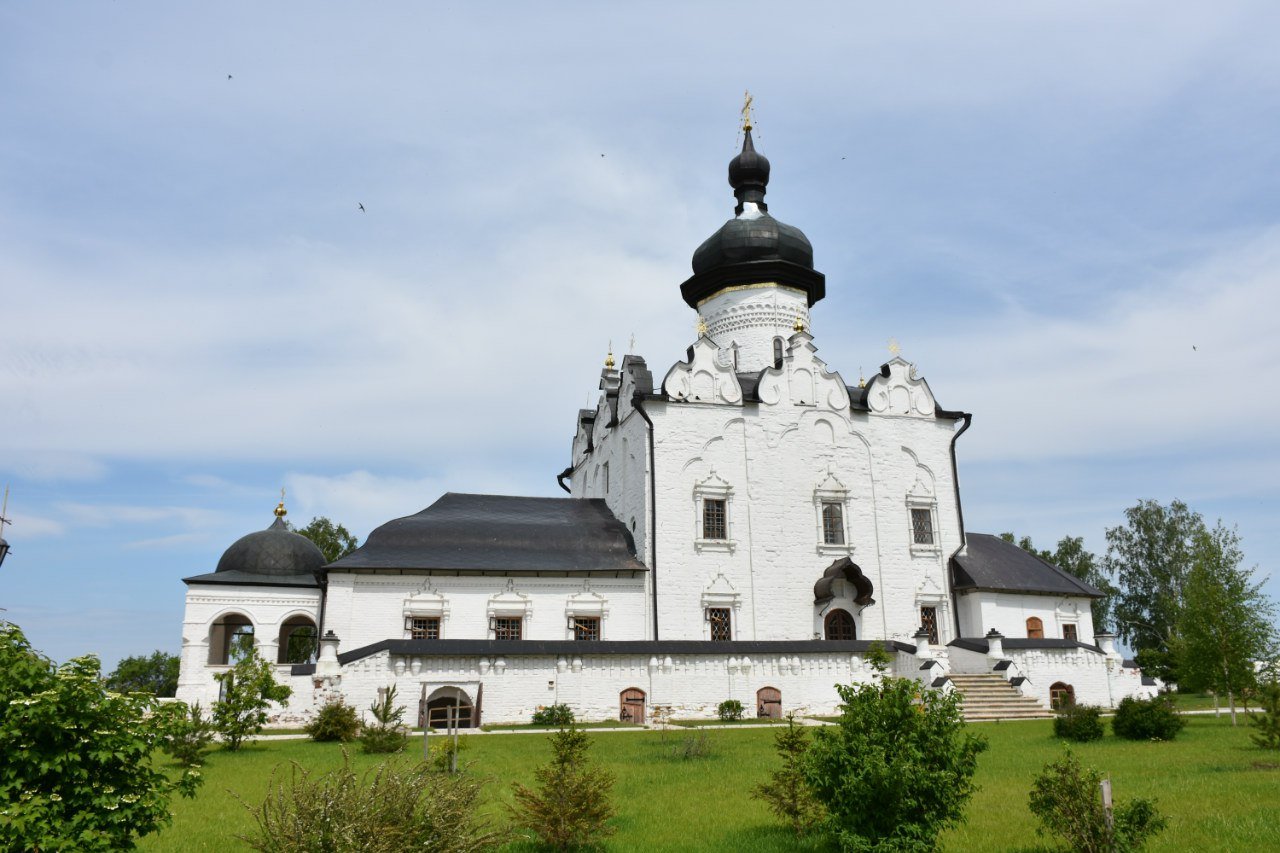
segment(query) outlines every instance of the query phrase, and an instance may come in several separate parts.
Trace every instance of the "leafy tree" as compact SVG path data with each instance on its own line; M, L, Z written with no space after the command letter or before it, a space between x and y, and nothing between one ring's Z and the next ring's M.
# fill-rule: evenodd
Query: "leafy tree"
M1153 801L1134 799L1113 809L1113 824L1109 828L1101 797L1100 786L1102 774L1091 768L1083 767L1068 749L1062 758L1045 766L1042 772L1034 781L1030 797L1030 809L1041 821L1036 834L1057 836L1066 841L1069 849L1081 853L1121 853L1140 850L1148 839L1166 828L1167 822L1156 810Z
M1195 538L1192 567L1186 582L1186 596L1189 606L1184 609L1178 625L1179 686L1196 690L1208 690L1227 697L1233 726L1237 724L1235 698L1257 685L1254 661L1264 657L1273 641L1275 607L1261 590L1262 582L1252 583L1250 571L1240 567L1243 557L1237 532L1218 523L1213 529L1201 531Z
M752 790L752 797L766 801L777 817L787 823L798 836L815 827L823 817L823 808L806 781L804 767L810 743L806 730L797 724L792 713L787 715L787 728L775 732L775 749L782 761L782 767L771 774L769 781L758 785Z
M173 779L150 760L164 735L165 715L152 714L154 700L138 693L120 694L104 688L98 660L92 656L78 657L59 667L32 649L19 627L0 621L0 849L103 851L133 849L137 838L154 833L172 821L168 806L173 795L192 796L201 778L193 769Z
M921 688L915 681L885 676L863 685L836 685L843 703L838 725L818 730L805 763L805 776L817 799L826 807L828 824L842 850L923 851L935 849L939 832L964 820L963 807L976 789L973 781L978 756L987 746L985 739L967 733L959 706L959 697Z
M152 655L127 657L119 661L116 668L105 680L108 689L119 693L138 692L149 693L158 697L172 697L176 694L180 665L180 660L178 656L157 650Z
M267 709L271 702L284 702L292 693L291 688L276 682L272 665L261 657L256 650L252 648L228 670L214 676L221 684L221 699L213 705L213 726L222 737L226 750L239 750L244 740L260 733L267 720Z
M1041 558L1104 593L1102 598L1093 600L1091 605L1094 628L1100 631L1112 624L1112 611L1117 590L1111 583L1100 565L1096 556L1085 548L1083 538L1066 536L1059 540L1054 552L1035 548L1030 537L1024 536L1017 539L1013 533L1001 533L999 537Z
M1191 569L1197 536L1205 530L1203 518L1176 499L1167 508L1154 500L1143 500L1125 510L1126 524L1106 530L1108 547L1104 562L1106 572L1116 580L1120 590L1115 605L1116 631L1122 639L1141 652L1158 651L1162 656L1148 655L1146 668L1153 675L1168 680L1177 680L1177 629L1186 605L1186 582Z
M591 763L587 755L590 743L587 735L571 725L550 736L552 751L552 762L533 771L539 787L535 790L515 782L513 786L516 803L511 812L521 825L533 831L544 844L557 851L596 846L614 830L607 822L616 814L610 799L614 778L612 773Z
M296 528L286 520L286 525L295 532L311 540L321 551L327 562L333 562L355 550L359 545L357 537L353 535L341 524L334 524L328 517L315 517L304 527Z

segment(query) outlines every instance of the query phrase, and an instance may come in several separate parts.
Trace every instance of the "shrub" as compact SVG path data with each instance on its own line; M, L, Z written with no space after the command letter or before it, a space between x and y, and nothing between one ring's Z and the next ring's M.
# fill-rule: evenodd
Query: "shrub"
M836 685L844 704L836 726L818 729L805 762L805 776L817 799L827 808L827 823L842 850L932 850L940 831L963 820L965 804L976 788L973 782L978 754L986 748L986 740L968 733L958 705L959 698L923 688L911 680L885 676L863 685Z
M1168 823L1156 810L1153 801L1135 799L1113 808L1113 829L1108 828L1099 787L1103 775L1094 769L1083 767L1068 749L1062 759L1048 764L1034 781L1030 797L1030 808L1039 820L1038 834L1057 836L1066 841L1070 850L1080 853L1122 853L1140 850L1149 838L1163 830Z
M440 772L453 772L458 766L455 754L460 754L469 748L469 738L460 736L457 740L456 749L452 737L447 738L433 737L429 749L429 762L432 768Z
M173 779L151 760L177 710L153 714L154 700L150 695L110 693L103 685L98 660L91 656L76 658L59 667L33 649L17 626L0 622L0 849L102 851L133 849L137 838L156 832L171 821L169 806L174 793L192 797L201 778L191 768Z
M355 708L345 703L342 699L338 698L323 705L313 720L306 725L305 730L312 740L322 742L338 742L347 743L356 739L360 730L360 725Z
M787 714L788 727L775 732L775 749L782 761L782 767L771 774L770 781L757 785L752 792L752 797L766 801L776 816L788 824L798 836L815 826L821 819L823 810L805 779L803 770L805 758L809 748L809 739L804 728L796 724L794 714Z
M165 730L160 742L161 748L180 763L188 767L199 766L204 751L212 741L214 732L212 721L204 716L201 706L197 702L189 707L182 703L172 703L162 706L165 719Z
M1142 700L1126 697L1119 704L1112 722L1113 731L1118 736L1133 740L1148 740L1171 741L1185 725L1185 721L1176 712L1171 702L1161 696L1148 700Z
M260 733L267 720L266 710L271 702L285 702L292 692L290 687L276 683L272 665L261 657L251 645L242 657L228 670L213 676L222 684L222 698L213 706L213 726L222 737L225 748L233 751L239 749L244 740Z
M396 686L392 685L383 692L381 698L370 705L370 712L375 721L373 725L364 724L360 738L362 750L367 753L392 753L404 749L408 739L407 727L403 724L404 707L396 705L395 700L397 692Z
M571 726L551 736L552 758L551 763L533 771L539 787L535 790L516 783L513 787L516 803L511 812L520 825L530 830L545 844L555 850L566 850L597 845L614 830L607 822L616 814L610 798L614 777L609 771L592 765L587 755L591 742L582 731Z
M532 719L533 725L551 727L566 727L574 724L575 718L573 710L566 704L555 704L539 708L533 714Z
M489 849L508 840L507 834L494 828L477 814L483 783L471 777L436 773L424 764L412 766L394 758L359 778L351 768L346 750L341 768L316 776L294 763L286 779L277 768L264 803L252 811L257 831L241 838L253 849L270 853L308 853L312 851L349 851L363 853L396 853L406 850L437 851L441 853L465 853Z
M734 721L742 719L744 712L744 708L741 701L734 699L730 699L719 703L717 710L717 714L720 720L725 721Z
M1269 680L1260 685L1259 692L1260 714L1250 714L1249 722L1257 731L1250 736L1253 742L1260 747L1266 749L1280 749L1280 680Z
M670 749L671 757L683 760L688 760L708 757L712 751L711 741L706 731L698 731L684 736L678 744L674 744Z
M1094 706L1070 704L1060 708L1054 721L1054 733L1056 737L1077 742L1087 742L1101 739L1104 735L1104 728L1100 715L1100 708Z

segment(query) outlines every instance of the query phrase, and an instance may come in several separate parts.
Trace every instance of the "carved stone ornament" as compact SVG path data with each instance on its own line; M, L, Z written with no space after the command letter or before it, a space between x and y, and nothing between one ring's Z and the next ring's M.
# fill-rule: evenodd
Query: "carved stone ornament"
M867 396L868 407L875 413L921 417L935 417L936 402L925 380L917 377L915 365L897 356L881 367L881 372L870 380Z
M672 399L684 402L737 405L742 403L742 390L732 366L723 364L718 357L719 347L709 338L704 335L689 348L688 361L676 363L668 372L663 382L663 390Z
M762 373L756 394L764 405L774 405L786 403L843 411L848 410L850 403L847 388L839 373L828 371L824 362L816 356L811 334L801 331L791 335L782 366L766 368Z

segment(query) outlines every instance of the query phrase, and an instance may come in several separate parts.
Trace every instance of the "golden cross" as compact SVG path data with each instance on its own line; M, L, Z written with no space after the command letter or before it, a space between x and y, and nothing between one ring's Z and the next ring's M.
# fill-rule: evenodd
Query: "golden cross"
M901 351L901 346L895 338L890 338L888 342L888 351L895 357L899 355Z
M700 338L708 333L708 327L705 320L702 316L699 315L696 326L696 332Z
M743 123L742 129L749 132L753 126L751 113L753 104L753 98L748 91L744 90L744 103L741 112Z

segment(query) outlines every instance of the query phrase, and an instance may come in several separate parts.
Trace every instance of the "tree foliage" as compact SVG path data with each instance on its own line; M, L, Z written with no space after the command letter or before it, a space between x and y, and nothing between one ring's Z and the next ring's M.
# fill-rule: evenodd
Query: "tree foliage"
M17 625L0 622L0 849L106 851L134 848L136 838L156 832L171 821L168 806L173 794L192 796L199 782L199 773L191 769L174 778L157 768L151 757L163 737L166 715L152 715L153 699L140 693L120 694L105 689L96 657L78 657L60 667L33 650Z
M1029 536L1016 537L1012 532L1000 533L1000 538L1035 555L1104 593L1103 598L1093 599L1091 603L1092 617L1095 630L1101 631L1113 623L1112 611L1118 590L1111 583L1095 555L1084 547L1084 538L1067 536L1059 540L1054 551L1036 549Z
M342 524L336 524L326 517L314 517L305 527L295 528L291 523L285 522L290 529L312 541L321 551L327 562L333 562L355 550L359 545L357 537L353 536Z
M1261 713L1251 714L1249 719L1250 725L1257 730L1250 737L1257 746L1266 749L1280 750L1280 679L1272 677L1263 681L1259 690L1259 700Z
M1060 837L1074 853L1123 853L1140 850L1148 839L1164 829L1168 822L1156 811L1153 801L1134 799L1113 809L1113 825L1108 826L1100 789L1102 773L1083 766L1068 749L1062 758L1045 766L1042 772L1034 781L1030 797L1030 810L1041 821L1036 833Z
M244 740L260 733L268 718L267 710L271 702L285 702L292 693L291 688L276 682L272 665L261 657L253 647L228 670L214 676L221 684L221 698L213 707L213 725L223 740L225 748L233 751L239 749Z
M360 732L360 722L355 708L345 702L342 698L338 698L327 702L320 708L316 715L305 727L306 732L312 740L319 742L335 742L347 743L356 739Z
M188 706L183 702L163 704L156 712L167 716L167 724L160 744L163 750L180 763L189 767L199 766L205 750L212 742L214 731L212 721L206 717L199 703Z
M1253 582L1249 571L1240 566L1243 559L1238 533L1219 524L1213 528L1201 531L1195 538L1192 566L1186 582L1186 597L1189 604L1184 610L1178 624L1178 683L1181 688L1214 692L1227 697L1233 725L1236 721L1235 699L1257 685L1254 661L1264 658L1273 643L1275 607L1261 590L1262 582Z
M106 686L111 690L122 693L135 692L144 692L160 697L173 697L176 693L180 667L180 660L178 656L157 650L151 656L132 656L120 660L113 672L106 677Z
M397 689L396 685L390 685L370 707L370 713L374 719L374 723L363 725L360 737L362 750L367 753L393 753L404 749L408 739L407 728L403 722L405 708L396 703Z
M805 763L810 744L806 730L796 724L794 714L787 714L787 728L775 732L775 749L783 765L771 773L769 781L756 785L751 796L765 801L776 816L789 825L798 836L815 827L821 820L824 814L822 806L815 796L805 777Z
M1117 736L1132 740L1172 741L1187 723L1177 712L1169 698L1165 696L1145 700L1128 696L1121 700L1112 719L1112 729Z
M806 762L805 776L814 793L829 814L826 823L843 851L922 851L935 849L937 836L945 828L963 820L963 807L976 789L973 780L978 756L986 747L986 740L967 732L956 696L921 688L915 681L884 676L868 684L836 687L844 703L838 725L817 731Z
M614 779L612 772L593 764L587 754L591 742L586 734L571 725L550 736L552 751L551 762L533 771L538 788L532 789L518 783L513 784L515 803L512 814L520 825L530 830L546 845L556 851L595 847L614 830L607 822L616 814L610 798Z

